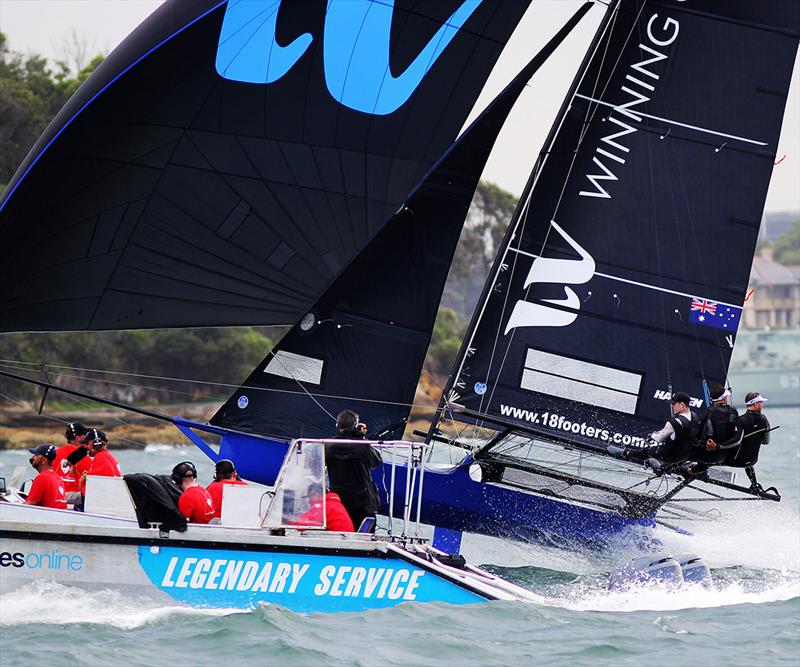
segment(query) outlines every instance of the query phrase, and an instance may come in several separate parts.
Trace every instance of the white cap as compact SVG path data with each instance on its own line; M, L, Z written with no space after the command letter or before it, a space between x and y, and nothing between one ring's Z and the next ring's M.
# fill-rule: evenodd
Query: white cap
M755 397L746 402L746 405L752 405L761 402L766 402L769 400L759 394Z
M726 389L723 394L716 398L712 397L712 401L717 402L722 400L727 397L730 397L731 395L730 389Z

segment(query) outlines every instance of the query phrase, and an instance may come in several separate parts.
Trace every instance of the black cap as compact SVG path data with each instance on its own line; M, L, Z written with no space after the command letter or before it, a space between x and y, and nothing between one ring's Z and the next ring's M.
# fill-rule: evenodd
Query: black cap
M675 392L672 396L671 403L676 403L680 402L689 405L691 400L689 395L687 393L678 391L680 392Z
M85 435L81 438L80 443L86 443L96 441L100 441L104 443L108 443L108 439L105 433L101 430L94 428L87 430Z
M44 444L37 447L27 450L32 454L37 455L41 455L45 457L52 462L56 457L56 449L54 445L50 444Z

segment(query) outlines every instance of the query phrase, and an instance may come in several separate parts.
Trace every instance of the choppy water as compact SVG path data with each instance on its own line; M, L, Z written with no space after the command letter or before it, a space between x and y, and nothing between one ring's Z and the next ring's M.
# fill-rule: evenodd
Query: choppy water
M187 609L105 591L91 593L45 581L0 598L0 665L218 665L224 662L249 665L443 665L649 665L800 665L800 410L770 410L770 422L783 425L770 446L763 449L758 479L779 488L784 498L781 504L754 502L728 503L719 522L696 525L693 538L658 529L667 552L699 552L713 569L714 589L690 588L675 592L644 588L608 593L604 572L635 554L612 550L602 553L571 553L542 547L478 538L465 540L465 552L472 562L488 564L495 571L543 596L545 604L497 603L463 606L409 604L393 609L354 614L301 616L273 606L249 612ZM198 461L201 477L210 476L211 467L189 449L150 447L146 452L121 452L119 458L126 471L167 472L176 462L190 458ZM27 463L25 452L0 452L0 474L8 477L15 466Z

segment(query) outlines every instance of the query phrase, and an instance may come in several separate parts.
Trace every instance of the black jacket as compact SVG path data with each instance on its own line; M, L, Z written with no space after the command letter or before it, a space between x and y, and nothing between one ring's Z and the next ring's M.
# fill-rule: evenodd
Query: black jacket
M769 444L769 423L765 415L752 411L748 411L740 416L737 423L742 432L741 444L732 456L727 465L740 466L748 466L757 462L761 444Z
M380 507L380 502L377 488L371 477L370 470L379 467L382 461L379 453L366 443L328 443L325 447L328 472L330 483L330 490L338 494L346 508L353 514L352 509L362 509L366 515L377 512ZM338 433L336 439L363 439L363 434L355 433Z

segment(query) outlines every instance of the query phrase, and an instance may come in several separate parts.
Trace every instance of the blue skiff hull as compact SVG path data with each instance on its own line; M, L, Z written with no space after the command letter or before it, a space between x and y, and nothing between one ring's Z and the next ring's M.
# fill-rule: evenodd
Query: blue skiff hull
M654 516L627 518L616 513L499 484L474 481L470 476L467 464L446 470L425 470L421 516L421 522L448 529L524 541L544 542L563 547L574 545L601 547L618 539L630 537L638 541L655 525ZM268 485L273 484L288 447L286 442L252 437L238 433L223 436L218 457L232 459L242 477ZM392 467L387 463L372 473L380 491L383 505L382 512L388 514L387 498ZM399 489L404 488L406 468L397 466L395 483ZM398 517L403 515L401 492L396 498L393 516ZM413 502L411 517L416 518L416 502Z

